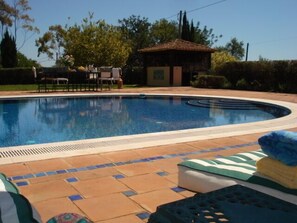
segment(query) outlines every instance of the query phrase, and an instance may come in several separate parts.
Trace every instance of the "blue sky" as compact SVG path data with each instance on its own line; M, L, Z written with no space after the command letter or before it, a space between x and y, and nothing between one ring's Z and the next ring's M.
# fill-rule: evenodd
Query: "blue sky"
M249 42L249 60L258 60L260 56L267 59L274 60L297 59L297 0L291 0L199 0L93 0L29 0L29 4L32 9L29 13L31 17L35 19L35 25L40 29L41 33L33 35L20 50L28 57L36 60L45 66L50 64L44 54L37 58L37 47L35 47L35 40L48 30L48 26L59 24L63 25L68 24L81 23L82 19L88 17L88 12L94 12L94 20L103 19L109 24L117 25L119 19L127 18L132 15L135 15L148 18L151 23L162 18L177 21L177 15L180 10L188 12L187 16L189 20L193 19L194 23L200 22L201 27L206 26L213 29L213 32L218 35L222 34L224 36L213 46L221 46L226 44L232 37L236 37L238 40L243 41L245 46ZM14 0L6 0L9 2ZM203 7L212 4L211 6Z

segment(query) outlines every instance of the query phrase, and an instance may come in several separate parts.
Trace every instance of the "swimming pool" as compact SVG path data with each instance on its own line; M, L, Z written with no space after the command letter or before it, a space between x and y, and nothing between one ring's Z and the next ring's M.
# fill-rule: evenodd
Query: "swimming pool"
M118 95L120 96L71 96L27 98L5 99L0 100L0 147L5 147L46 143L71 141L116 136L131 135L156 132L165 132L179 130L183 130L253 122L275 119L290 114L290 110L284 107L268 103L244 100L207 97L147 95Z

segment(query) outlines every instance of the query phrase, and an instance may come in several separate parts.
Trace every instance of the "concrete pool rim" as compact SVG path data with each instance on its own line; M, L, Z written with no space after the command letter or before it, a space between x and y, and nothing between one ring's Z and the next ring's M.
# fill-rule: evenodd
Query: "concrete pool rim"
M284 107L292 112L288 115L280 118L264 121L241 124L236 124L212 127L164 132L112 137L93 139L52 143L9 147L4 147L0 148L0 164L4 164L38 160L62 157L91 154L115 151L134 149L180 143L209 139L235 136L256 133L263 133L275 130L280 130L293 128L297 127L297 104L289 102L256 98L235 97L215 95L189 94L155 93L103 93L84 94L52 94L28 95L6 96L0 96L0 99L22 99L46 97L63 97L118 96L138 96L142 95L153 96L167 96L198 97L221 98L253 101L272 104Z

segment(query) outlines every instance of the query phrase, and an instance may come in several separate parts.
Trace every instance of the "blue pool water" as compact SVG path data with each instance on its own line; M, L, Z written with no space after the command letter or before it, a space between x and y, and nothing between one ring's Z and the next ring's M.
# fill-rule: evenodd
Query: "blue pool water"
M21 99L6 99L0 100L0 147L5 147L23 145L77 140L106 137L136 134L168 131L234 124L260 121L272 119L284 116L290 113L288 109L275 105L249 101L212 98L153 96L140 96L117 96L101 97L97 96L79 97L56 97Z

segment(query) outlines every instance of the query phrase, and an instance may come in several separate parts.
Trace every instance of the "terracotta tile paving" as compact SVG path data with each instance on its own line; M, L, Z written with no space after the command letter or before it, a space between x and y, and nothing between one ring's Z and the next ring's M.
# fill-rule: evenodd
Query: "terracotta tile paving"
M9 177L17 177L12 181L19 184L20 192L29 199L38 211L44 222L55 215L65 212L74 212L86 216L96 223L136 223L147 222L149 214L155 211L156 207L161 204L193 196L195 193L177 187L177 163L186 158L209 158L260 149L258 145L248 144L256 142L263 133L257 133L238 136L196 141L124 151L106 153L38 161L4 165L0 165L0 172L4 173ZM174 93L231 96L241 97L260 98L288 101L297 103L297 95L256 92L236 91L226 90L196 89L185 87L178 88L153 88L123 89L119 92L136 93ZM1 95L21 95L25 92L0 92ZM194 151L202 151L198 154L186 154ZM247 144L244 146L231 148L227 146L242 145ZM217 148L225 148L221 150L211 150ZM297 132L297 127L290 130ZM29 174L37 174L33 177ZM20 178L17 176L25 176Z
M127 178L120 179L120 181L138 193L143 193L152 191L160 189L168 188L176 186L176 185L160 176L156 174L146 174L144 175L134 176Z
M99 177L101 178L96 178L94 179L75 182L71 184L82 196L86 198L102 196L106 194L109 194L123 192L129 190L129 188L112 177Z
M162 189L164 190L159 190L146 193L133 196L130 198L133 200L143 207L145 209L152 213L153 212L155 212L158 205L167 203L182 199L185 197L169 189Z
M105 220L114 218L126 215L128 213L139 213L145 210L140 207L140 206L124 195L122 194L110 194L108 195L80 200L74 202L81 210L89 216L90 220L95 221Z
M123 166L115 167L119 172L120 172L127 176L144 175L142 174L154 173L159 171L161 170L157 168L153 165L149 163L132 163L134 164L121 165Z

